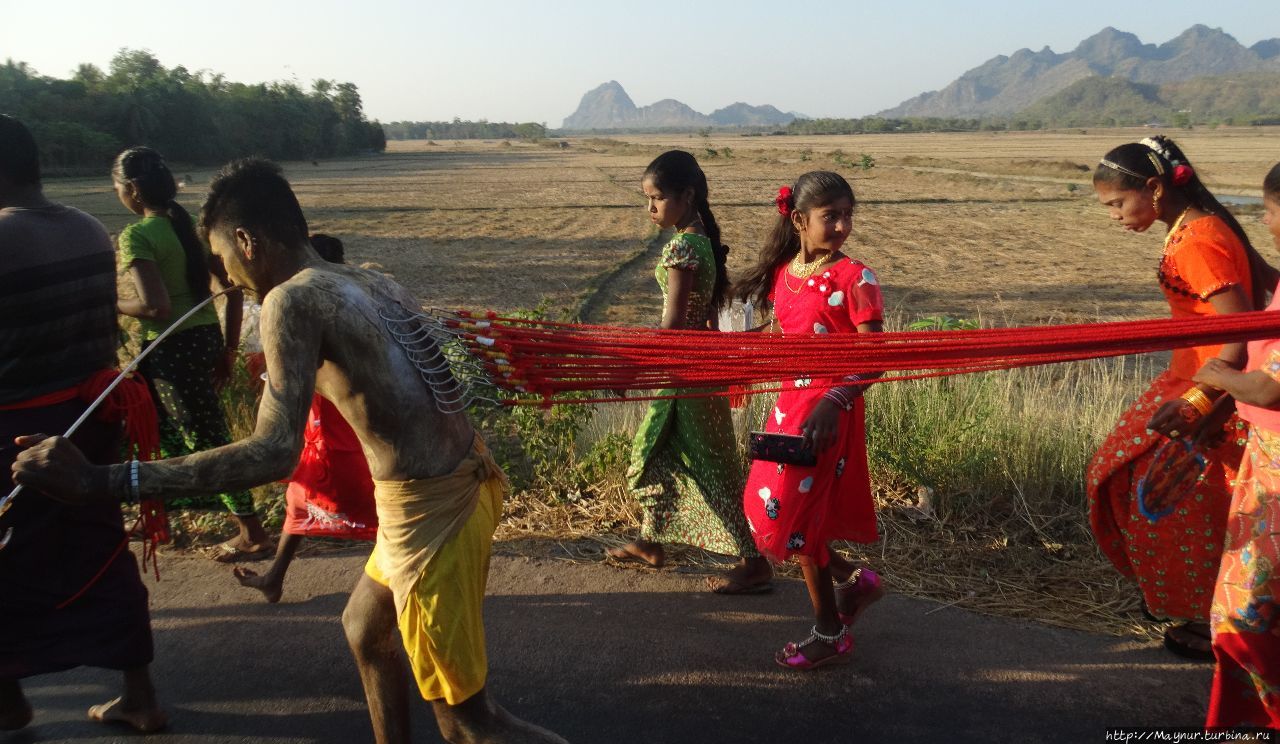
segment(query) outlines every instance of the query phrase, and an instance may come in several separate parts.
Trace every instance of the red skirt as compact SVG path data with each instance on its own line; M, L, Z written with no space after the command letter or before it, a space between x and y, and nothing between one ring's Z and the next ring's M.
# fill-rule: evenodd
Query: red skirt
M283 529L286 534L365 540L375 539L378 524L373 492L373 483L365 456L353 431L333 405L317 395L313 401L304 438L304 450L286 492L286 515Z
M864 400L859 396L853 409L843 414L836 444L820 454L816 465L810 468L758 460L752 463L743 499L749 527L761 553L777 562L794 555L810 557L820 566L828 565L829 557L827 543L834 540L847 540L864 543L874 542L878 536L867 462ZM799 435L803 423L827 390L811 388L808 380L801 380L799 385L789 382L769 415L765 428L766 432Z

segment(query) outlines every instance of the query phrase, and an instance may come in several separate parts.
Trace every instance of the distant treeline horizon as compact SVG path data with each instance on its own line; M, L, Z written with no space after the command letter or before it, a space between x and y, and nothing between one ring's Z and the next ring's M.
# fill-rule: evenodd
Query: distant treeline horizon
M39 144L45 170L52 172L109 166L115 155L128 146L147 145L159 150L168 160L194 164L215 164L239 157L255 155L284 160L304 160L385 150L385 136L381 124L366 120L358 88L352 83L317 80L305 91L295 81L250 84L227 82L222 74L205 71L191 72L181 66L166 68L148 51L123 49L114 56L106 72L91 64L81 64L68 80L39 75L25 63L10 59L0 66L0 112L16 117L31 129Z

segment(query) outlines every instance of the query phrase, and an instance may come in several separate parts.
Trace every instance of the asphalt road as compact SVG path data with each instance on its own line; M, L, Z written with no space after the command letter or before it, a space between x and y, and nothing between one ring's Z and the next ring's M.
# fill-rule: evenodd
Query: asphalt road
M1179 661L1155 645L986 616L892 594L865 614L857 630L857 659L850 665L801 674L775 667L773 650L808 633L807 599L802 583L785 579L771 595L722 598L703 591L701 575L676 569L657 572L505 554L500 544L494 560L486 609L491 665L489 691L511 711L581 743L866 742L1103 742L1110 726L1197 726L1203 721L1212 667ZM172 726L147 740L167 744L227 742L363 742L371 740L360 684L340 629L339 615L366 557L367 547L299 557L289 577L282 604L266 605L257 593L234 585L229 568L198 557L164 556L160 583L149 580L157 645L153 672ZM37 718L24 732L0 737L0 743L138 741L138 737L84 719L87 706L114 697L118 676L110 671L82 669L25 681ZM414 708L415 741L439 742L429 705Z

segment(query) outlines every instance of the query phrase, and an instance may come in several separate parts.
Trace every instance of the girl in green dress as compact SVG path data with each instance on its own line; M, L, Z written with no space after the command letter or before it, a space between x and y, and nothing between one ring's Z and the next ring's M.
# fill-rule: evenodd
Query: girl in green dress
M118 239L119 260L134 285L136 299L119 299L118 312L138 320L148 346L175 320L209 297L211 282L221 289L231 286L220 262L213 260L209 250L196 234L193 219L175 199L177 188L173 174L157 150L135 146L120 153L111 169L115 190L121 204L142 219L123 228ZM202 308L150 353L139 369L147 380L160 416L161 449L164 457L174 457L217 447L231 442L228 426L216 389L228 379L239 339L242 301L237 293L226 305L226 334L220 330L218 316L212 304ZM275 552L247 490L202 498L167 500L170 507L193 509L227 508L240 530L237 536L215 548L214 559L224 561L269 557Z
M758 593L771 589L772 568L756 549L742 510L739 457L728 400L722 397L659 400L652 403L635 437L628 475L630 491L644 510L640 537L623 547L608 551L613 558L639 560L656 567L665 563L664 542L678 542L741 558L728 573L708 580L711 589L721 594ZM651 220L661 229L673 229L675 234L662 250L655 276L665 298L661 328L718 330L718 313L725 301L729 285L725 265L728 249L720 243L720 230L709 206L707 180L693 155L674 149L661 155L649 165L641 182ZM691 390L672 390L667 393L696 392Z

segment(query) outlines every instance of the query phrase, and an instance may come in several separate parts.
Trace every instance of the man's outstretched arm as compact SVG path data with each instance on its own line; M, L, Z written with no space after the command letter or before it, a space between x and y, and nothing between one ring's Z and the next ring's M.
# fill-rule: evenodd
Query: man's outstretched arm
M268 294L262 310L260 325L269 381L265 387L254 433L244 440L183 457L138 464L137 491L141 498L164 498L243 489L285 478L294 470L302 447L302 436L315 385L321 339L318 307L309 306L310 295L295 288L281 288ZM129 498L133 493L131 464L92 466L72 444L58 436L34 435L17 439L27 449L20 453L13 467L14 481L65 502L80 503L94 497Z

